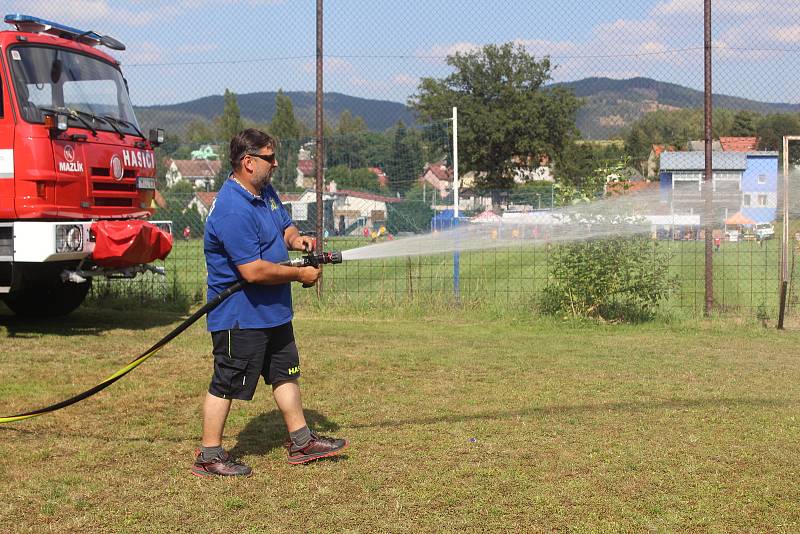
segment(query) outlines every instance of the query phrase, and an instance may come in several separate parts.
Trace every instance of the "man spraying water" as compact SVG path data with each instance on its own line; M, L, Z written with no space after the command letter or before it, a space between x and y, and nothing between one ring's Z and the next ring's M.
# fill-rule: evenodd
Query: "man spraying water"
M270 182L272 173L278 164L275 154L276 140L267 134L250 128L236 135L230 143L230 159L233 172L220 190L207 220L204 246L208 272L208 298L212 299L227 287L242 279L247 282L242 291L233 294L208 314L208 328L213 339L214 372L203 406L203 430L201 448L197 450L191 472L198 476L248 476L252 468L231 457L222 447L222 435L232 399L252 400L259 378L272 386L274 398L282 414L289 436L286 446L289 464L299 464L340 453L348 444L347 440L320 436L308 428L303 411L299 387L300 363L291 322L293 317L290 283L297 281L308 287L319 280L320 271L317 265L294 266L288 260L288 250L309 250L313 245L313 238L301 236L287 214Z

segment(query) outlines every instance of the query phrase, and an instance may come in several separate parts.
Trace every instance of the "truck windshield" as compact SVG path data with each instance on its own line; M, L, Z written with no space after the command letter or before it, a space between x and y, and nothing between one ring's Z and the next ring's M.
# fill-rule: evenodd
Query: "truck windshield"
M80 113L97 130L115 131L115 127L126 134L139 135L138 125L130 101L125 81L120 71L112 65L100 59L61 48L31 45L17 45L8 50L8 58L21 111L24 119L32 123L43 123L43 109L67 110ZM70 113L69 125L74 127L87 128L87 124ZM108 119L116 121L113 126Z

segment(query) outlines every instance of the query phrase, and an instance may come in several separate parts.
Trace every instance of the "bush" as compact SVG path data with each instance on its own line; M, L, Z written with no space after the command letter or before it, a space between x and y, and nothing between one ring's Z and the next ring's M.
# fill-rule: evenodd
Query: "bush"
M399 232L413 232L417 233L425 231L429 229L431 219L434 215L434 211L425 202L410 200L394 204L387 204L388 214L387 228L389 232L395 234Z
M559 245L553 250L550 263L551 280L542 292L539 301L541 312L552 315L564 315L636 322L652 318L660 301L666 298L676 286L678 279L669 277L669 254L658 250L656 243L644 237L617 238Z

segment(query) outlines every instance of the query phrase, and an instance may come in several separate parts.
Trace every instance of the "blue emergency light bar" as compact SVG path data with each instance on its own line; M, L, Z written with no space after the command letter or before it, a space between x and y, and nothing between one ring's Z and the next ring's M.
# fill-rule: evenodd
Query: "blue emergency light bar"
M44 33L71 40L92 46L102 45L115 50L125 50L125 45L119 41L109 36L100 35L92 31L85 31L54 22L27 15L19 14L7 14L4 19L5 23L15 26L18 31L33 33Z

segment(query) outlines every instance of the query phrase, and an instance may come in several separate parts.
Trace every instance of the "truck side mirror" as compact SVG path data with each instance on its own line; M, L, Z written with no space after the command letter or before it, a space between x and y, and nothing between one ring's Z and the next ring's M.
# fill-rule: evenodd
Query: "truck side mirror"
M165 137L165 133L163 129L157 128L159 129L150 129L149 133L148 138L150 142L153 146L158 146L164 143Z

